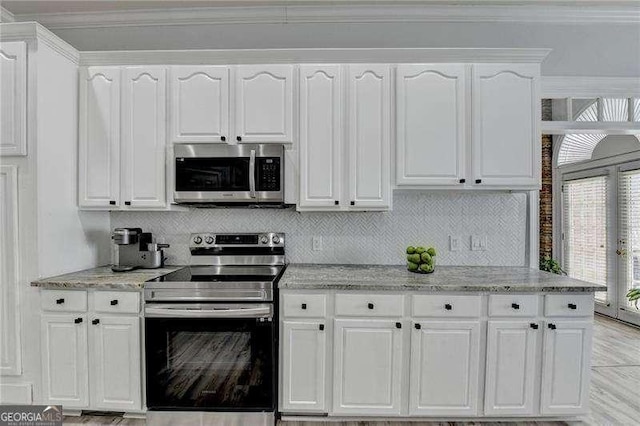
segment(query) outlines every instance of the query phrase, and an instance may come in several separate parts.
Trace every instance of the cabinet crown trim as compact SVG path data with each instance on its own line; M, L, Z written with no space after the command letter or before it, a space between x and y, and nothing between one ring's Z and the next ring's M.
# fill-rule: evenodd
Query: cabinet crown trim
M37 43L41 42L75 64L79 64L80 60L80 55L78 51L69 44L57 36L52 32L37 22L16 22L12 23L4 23L0 24L2 31L0 31L0 42L5 41L24 41L37 47Z

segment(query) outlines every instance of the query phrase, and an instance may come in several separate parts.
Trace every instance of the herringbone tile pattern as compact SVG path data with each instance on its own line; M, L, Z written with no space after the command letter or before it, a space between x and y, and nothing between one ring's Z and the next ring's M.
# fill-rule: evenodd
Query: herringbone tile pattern
M393 210L389 212L298 212L294 210L254 209L192 209L187 212L115 212L111 214L111 227L138 226L162 238L172 246L168 250L169 264L184 264L188 262L188 235L193 232L244 232L277 231L286 233L288 262L301 263L333 263L398 264L404 263L404 249L408 244L433 245L439 252L438 263L452 265L522 266L525 261L526 229L526 195L521 193L455 193L395 192L393 202ZM488 235L488 251L470 251L470 237L473 233ZM462 246L459 252L449 252L449 235L458 235L461 239ZM324 251L312 251L311 240L312 236L322 236Z

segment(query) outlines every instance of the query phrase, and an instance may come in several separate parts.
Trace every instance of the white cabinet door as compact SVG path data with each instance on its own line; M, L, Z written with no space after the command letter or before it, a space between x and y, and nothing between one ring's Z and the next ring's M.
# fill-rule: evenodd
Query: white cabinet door
M342 160L342 110L341 69L340 65L300 65L300 193L299 206L304 207L339 207L341 198Z
M333 399L333 414L386 415L399 415L401 406L401 381L403 342L403 330L397 327L401 323L391 320L362 319L364 320L335 320Z
M235 116L236 142L278 142L282 143L293 142L293 65L243 65L237 67L235 71Z
M79 142L79 206L84 207L115 207L120 205L120 175L120 69L116 67L89 67L80 69Z
M225 142L229 136L229 66L172 66L171 71L171 101L170 134L171 142Z
M43 401L47 404L60 404L67 408L79 408L87 406L89 401L87 355L87 332L86 315L76 314L46 314L41 317L41 342L43 366Z
M140 319L136 316L103 316L92 318L90 329L91 352L89 357L91 370L91 407L97 409L117 410L122 411L141 410L141 366Z
M396 76L397 134L396 179L397 185L460 185L465 178L466 74L466 66L459 64L430 64L410 65L398 65Z
M411 339L410 415L465 416L477 416L479 359L480 345L480 321L421 321L414 324Z
M165 176L166 100L166 68L157 67L125 67L122 109L122 195L125 207L164 207L166 203Z
M390 68L386 65L348 65L348 126L350 197L349 202L352 209L389 209L391 204L390 158Z
M530 415L534 413L534 382L537 370L535 363L535 359L538 346L537 337L541 330L534 329L529 321L489 321L488 326L487 359L485 393L485 414L493 416L500 415Z
M27 154L27 105L26 101L27 89L27 50L25 41L0 42L0 100L0 156L23 156Z
M282 338L282 359L281 363L282 379L282 390L281 411L302 412L326 412L325 400L326 372L326 331L324 322L316 321L283 321Z
M540 73L538 64L484 64L473 66L472 97L473 101L473 141L472 145L474 185L538 189L540 185L541 163L540 109L541 105L539 86Z
M592 321L550 320L544 332L544 349L542 373L541 406L541 413L547 415L561 415L582 414L588 412L591 352L592 344Z

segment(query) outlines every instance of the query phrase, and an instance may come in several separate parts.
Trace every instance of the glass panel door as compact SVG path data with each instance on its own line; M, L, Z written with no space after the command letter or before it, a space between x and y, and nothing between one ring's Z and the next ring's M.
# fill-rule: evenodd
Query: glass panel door
M621 167L618 180L618 221L619 233L618 246L616 252L618 258L620 299L619 304L619 313L618 317L627 321L640 324L640 302L630 302L625 296L631 288L640 288L640 169L625 170Z

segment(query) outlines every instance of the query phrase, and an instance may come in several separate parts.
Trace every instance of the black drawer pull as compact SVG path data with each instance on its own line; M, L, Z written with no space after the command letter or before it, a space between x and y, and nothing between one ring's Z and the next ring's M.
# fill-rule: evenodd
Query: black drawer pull
M305 310L307 309L307 305L306 303L302 303L301 305L301 309Z
M459 179L459 183L463 184L464 183L466 182L466 179L462 178L464 179Z
M414 328L418 330L422 329L421 328L421 324L417 323L415 325L414 323Z
M402 324L400 322L396 322L396 328L400 329L402 328Z
M242 137L241 136L237 136L236 139L237 141L241 141L242 139Z
M222 142L226 141L226 137L225 136L221 136L221 141L224 141Z
M92 324L95 325L99 324L100 322L100 320L98 319L94 319L93 321L92 319Z
M575 310L577 309L577 305L572 303L569 303L568 306L569 309Z
M355 206L355 201L351 201L350 204L351 206Z
M537 330L539 327L539 325L535 323L530 323L530 328Z
M112 205L116 205L116 201L112 200L108 202L110 203L108 204Z
M79 318L74 319L74 323L77 324L82 323L83 321L83 319L79 317Z
M452 305L447 303L448 304L444 304L446 305L444 306L446 310L452 310Z
M337 200L335 200L334 203L335 205L339 205L339 201Z
M110 305L113 306L118 305L118 303L119 303L117 299L112 300L110 301Z
M319 324L319 330L322 331L325 329L325 325L323 324Z
M548 328L552 330L555 330L556 329L556 325L554 324L548 324Z
M479 184L483 181L480 179L476 179L475 182L477 184Z
M372 303L368 303L368 309L374 309L374 304Z
M132 205L131 204L131 201L125 201L125 203L124 204L128 206Z
M516 303L512 303L511 307L516 310L519 310L520 309L520 305Z
M60 298L56 300L56 304L64 304L65 300L64 298Z

